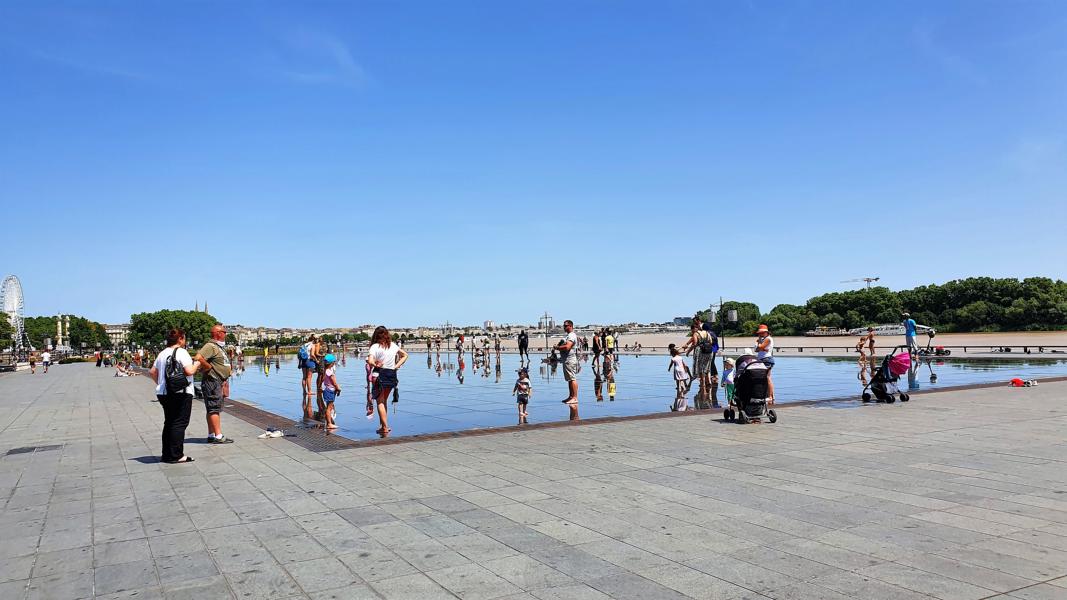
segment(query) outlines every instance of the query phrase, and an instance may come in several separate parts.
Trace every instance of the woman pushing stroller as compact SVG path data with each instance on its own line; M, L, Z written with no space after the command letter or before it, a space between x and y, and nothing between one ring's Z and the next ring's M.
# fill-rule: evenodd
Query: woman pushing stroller
M775 363L773 354L774 350L774 344L773 339L770 335L768 326L765 324L760 324L757 333L756 348L756 357L767 366L768 403L773 405L775 397L773 381L770 375Z

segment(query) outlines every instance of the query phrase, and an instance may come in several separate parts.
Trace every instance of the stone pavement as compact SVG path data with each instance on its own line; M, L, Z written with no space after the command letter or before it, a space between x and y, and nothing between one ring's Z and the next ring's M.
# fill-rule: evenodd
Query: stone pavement
M841 409L813 406L782 409L777 425L722 424L711 414L550 429L316 453L283 439L257 440L252 426L224 416L224 430L238 441L229 446L207 446L202 405L196 404L186 449L197 461L184 466L158 464L161 411L145 378L113 378L112 370L67 364L46 375L0 374L0 599L143 598L408 598L531 599L659 598L892 599L1067 598L1067 383L1024 389L995 388L924 395L908 404Z

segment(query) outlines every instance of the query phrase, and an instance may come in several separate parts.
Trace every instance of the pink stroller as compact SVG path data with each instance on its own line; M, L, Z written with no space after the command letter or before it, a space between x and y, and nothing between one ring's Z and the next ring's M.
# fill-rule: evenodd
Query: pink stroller
M879 402L893 403L899 398L903 403L910 400L909 394L898 389L897 383L901 375L907 374L911 366L911 358L905 346L897 346L892 352L883 358L881 365L875 369L870 382L864 389L862 393L862 402L870 402L873 398Z

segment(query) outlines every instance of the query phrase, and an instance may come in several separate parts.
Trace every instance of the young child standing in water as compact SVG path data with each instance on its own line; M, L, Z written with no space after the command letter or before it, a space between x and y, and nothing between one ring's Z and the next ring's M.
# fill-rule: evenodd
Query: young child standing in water
M324 427L329 430L337 429L335 422L336 415L334 402L341 389L337 382L335 374L336 358L333 354L328 354L324 357L325 365L322 396L325 404L324 417L325 422Z
M519 376L513 388L513 393L517 398L517 409L520 420L525 420L528 416L527 410L529 399L532 394L532 388L527 369L524 368L519 371Z
M683 357L673 343L669 347L671 362L667 370L673 372L673 377L676 384L676 398L674 404L671 408L672 411L685 411L687 407L686 395L688 392L691 379L690 371Z

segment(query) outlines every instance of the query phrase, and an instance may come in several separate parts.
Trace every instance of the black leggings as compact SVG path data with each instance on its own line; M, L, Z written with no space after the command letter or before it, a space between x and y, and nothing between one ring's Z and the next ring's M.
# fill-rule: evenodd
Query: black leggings
M186 429L190 420L192 400L192 395L186 393L168 394L164 396L156 395L164 411L164 423L162 433L162 461L176 461L184 457L184 440Z

